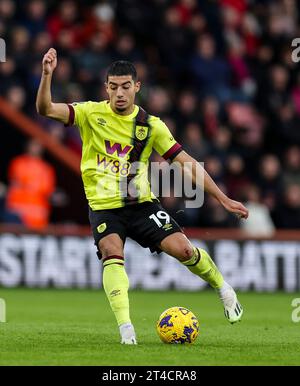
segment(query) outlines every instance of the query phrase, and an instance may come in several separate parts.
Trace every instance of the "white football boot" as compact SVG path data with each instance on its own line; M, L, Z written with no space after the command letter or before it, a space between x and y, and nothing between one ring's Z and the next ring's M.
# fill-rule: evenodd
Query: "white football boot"
M219 290L218 291L220 299L223 304L224 310L224 314L228 321L232 324L237 322L241 320L243 313L243 309L237 298L237 296L234 290L230 285L225 282L224 283L223 287Z
M137 343L135 331L133 325L130 323L125 323L121 325L120 326L121 344L125 344L136 345Z

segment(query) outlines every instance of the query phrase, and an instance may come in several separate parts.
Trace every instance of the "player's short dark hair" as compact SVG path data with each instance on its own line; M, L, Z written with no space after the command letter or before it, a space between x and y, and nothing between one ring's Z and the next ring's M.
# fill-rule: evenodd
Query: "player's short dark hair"
M135 67L131 62L122 60L120 60L112 63L109 67L107 71L106 80L107 82L109 76L118 76L131 75L133 80L136 81L137 79L137 72Z

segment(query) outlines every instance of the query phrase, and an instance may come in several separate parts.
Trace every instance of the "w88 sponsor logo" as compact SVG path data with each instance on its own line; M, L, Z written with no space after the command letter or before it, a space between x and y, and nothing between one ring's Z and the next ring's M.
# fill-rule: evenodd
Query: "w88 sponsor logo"
M101 160L101 157L98 153L97 158L97 165L98 169L109 170L115 174L119 174L125 177L129 174L130 164L128 161L122 162L119 160L108 158L107 159L105 155ZM118 158L123 158L127 156L131 151L134 147L131 145L125 145L124 147L119 143L115 143L111 144L109 140L104 141L105 144L106 154L111 155L117 154Z
M98 153L97 158L97 168L101 170L102 169L105 171L111 170L110 171L115 174L119 174L124 177L128 176L130 169L131 164L128 162L122 162L118 160L114 160L110 158L106 158L104 155L102 159L101 160L101 156Z

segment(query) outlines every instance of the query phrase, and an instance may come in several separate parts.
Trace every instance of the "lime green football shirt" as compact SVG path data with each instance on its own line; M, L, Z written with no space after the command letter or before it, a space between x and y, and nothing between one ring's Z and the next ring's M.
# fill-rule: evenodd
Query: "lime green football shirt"
M148 115L148 126L136 126L135 119L139 111L139 107L135 106L133 113L125 116L117 114L112 110L108 101L96 102L89 101L80 103L69 104L70 117L69 124L75 124L79 129L82 140L81 172L86 196L91 209L96 210L119 208L133 202L139 202L152 201L156 199L155 195L151 192L150 184L148 180L148 168L149 158L153 149L166 159L172 159L181 151L181 147L176 141L165 124L158 117ZM137 163L131 161L138 150L138 155ZM127 195L129 189L134 200L128 200ZM131 187L128 189L128 182Z

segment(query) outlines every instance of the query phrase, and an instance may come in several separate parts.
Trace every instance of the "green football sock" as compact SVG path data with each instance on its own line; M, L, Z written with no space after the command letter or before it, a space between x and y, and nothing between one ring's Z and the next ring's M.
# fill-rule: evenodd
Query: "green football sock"
M222 275L213 261L209 255L205 250L198 248L194 247L194 255L188 261L184 261L183 264L192 272L200 277L211 285L214 289L219 289L223 286L224 280Z
M130 319L129 308L129 300L128 296L129 282L128 277L125 270L124 263L124 257L115 255L114 255L103 258L103 286L111 307L111 308L115 315L117 322L119 326L124 323L131 323Z

